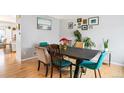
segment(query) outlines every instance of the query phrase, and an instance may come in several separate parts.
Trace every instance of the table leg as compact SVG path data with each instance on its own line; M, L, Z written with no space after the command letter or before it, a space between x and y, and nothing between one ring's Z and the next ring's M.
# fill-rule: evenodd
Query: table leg
M74 74L74 78L78 78L79 76L79 65L78 67L79 63L83 60L77 59L76 62L76 66Z
M111 53L109 53L109 67L111 64Z

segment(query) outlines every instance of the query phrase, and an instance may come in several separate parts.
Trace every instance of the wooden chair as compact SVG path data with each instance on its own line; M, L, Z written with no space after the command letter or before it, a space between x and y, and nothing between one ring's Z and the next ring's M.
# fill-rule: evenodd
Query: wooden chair
M64 55L61 55L59 47L59 45L53 44L51 46L50 44L49 51L50 49L51 61L51 79L53 75L53 66L55 66L59 67L60 75L60 79L62 77L61 70L61 69L66 67L70 67L70 77L72 77L72 63L71 62L64 59L63 56Z
M45 47L43 47L35 46L36 53L38 61L38 72L40 68L40 64L43 63L44 65L45 67L46 65L46 74L45 75L47 78L49 66L51 62L51 58L50 55Z

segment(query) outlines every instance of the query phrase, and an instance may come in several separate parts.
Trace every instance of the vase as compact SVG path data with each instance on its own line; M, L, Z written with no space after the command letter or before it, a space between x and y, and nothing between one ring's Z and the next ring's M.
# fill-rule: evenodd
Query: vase
M63 45L64 52L65 51L67 50L67 45Z
M81 42L77 41L74 46L78 48L83 48L84 44L83 46L83 42Z
M60 50L62 50L66 51L68 46L66 45L60 45Z

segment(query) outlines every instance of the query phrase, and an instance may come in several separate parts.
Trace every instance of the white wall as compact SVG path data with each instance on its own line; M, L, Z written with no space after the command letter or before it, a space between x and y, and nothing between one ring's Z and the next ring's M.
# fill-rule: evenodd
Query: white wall
M59 20L56 19L48 16L40 16L44 18L51 19L52 21L52 30L37 30L37 16L35 15L23 15L21 18L21 50L22 54L21 52L22 59L29 58L29 57L33 57L34 55L34 45L40 43L38 42L47 41L49 43L57 43L59 40Z
M21 30L17 29L16 34L16 60L19 62L21 62ZM16 23L19 24L21 24L21 19L18 19Z
M108 39L109 39L110 43L110 49L112 52L112 62L115 62L120 64L124 64L124 41L123 43L124 39L124 16L116 16L110 15L112 16L99 16L100 18L100 24L98 26L94 26L93 29L92 29L85 31L80 30L81 34L82 32L82 37L87 37L87 36L92 38L92 39L97 45L96 49L103 49L103 38ZM61 20L60 25L60 37L67 37L73 40L74 40L73 32L78 28L75 25L74 29L70 30L67 28L68 22L72 22L76 23L76 19L69 19L65 20ZM82 16L82 18L85 18L92 17L94 16Z

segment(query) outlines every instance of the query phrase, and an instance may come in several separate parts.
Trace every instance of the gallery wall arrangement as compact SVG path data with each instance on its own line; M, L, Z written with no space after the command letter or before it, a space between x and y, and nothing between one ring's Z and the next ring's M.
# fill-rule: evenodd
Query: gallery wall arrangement
M96 16L96 17L91 17L86 19L86 18L77 18L77 23L75 24L75 23L72 22L68 22L68 29L73 29L74 26L77 26L77 28L83 30L93 29L93 26L99 25L99 16ZM76 25L76 24L78 24Z

